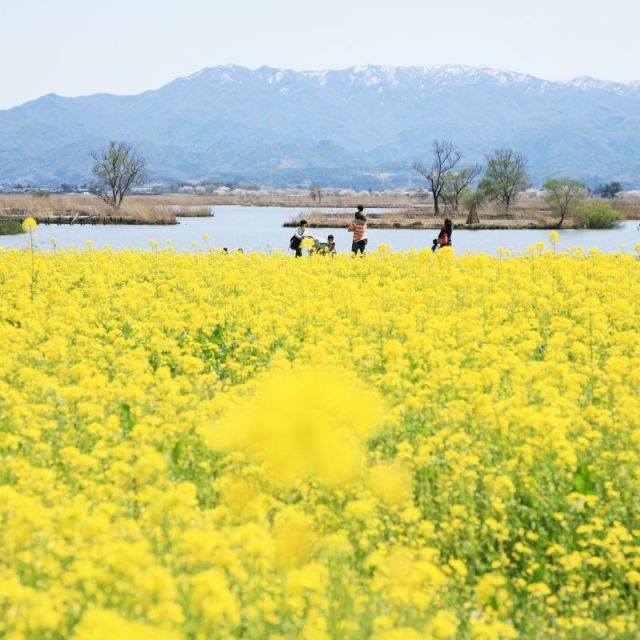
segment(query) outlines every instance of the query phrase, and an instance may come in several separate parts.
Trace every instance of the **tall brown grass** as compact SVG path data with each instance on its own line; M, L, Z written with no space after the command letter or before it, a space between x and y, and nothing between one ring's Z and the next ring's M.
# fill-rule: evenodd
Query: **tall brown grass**
M9 215L32 216L40 219L87 214L103 219L122 218L143 224L174 224L177 217L201 217L211 215L213 205L275 206L296 208L349 209L361 204L367 208L388 208L397 211L404 211L417 219L451 217L457 222L464 222L466 215L461 206L460 212L441 211L437 217L429 200L420 200L406 196L396 197L375 193L368 196L324 197L320 203L309 197L281 196L276 194L258 195L248 192L239 196L183 195L130 196L125 199L121 208L116 211L97 196L52 194L46 197L17 194L0 194L0 217ZM546 203L540 198L521 198L507 214L500 208L490 203L484 206L480 212L480 219L486 222L497 220L529 221L542 225L550 223L552 219ZM640 219L640 199L615 199L612 204L630 219Z
M543 198L523 198L507 211L494 203L487 203L479 210L480 224L481 228L507 228L518 229L537 228L552 229L557 226L558 218L550 210ZM367 213L369 227L374 228L438 228L445 217L450 217L456 226L466 225L467 213L462 205L457 212L444 208L436 215L432 204L423 204L419 207L408 207L392 209L381 213ZM316 210L303 214L311 227L338 227L347 226L351 220L352 213L337 209L329 212ZM615 208L620 210L628 219L640 219L640 200L624 200L618 199L613 202ZM563 223L563 228L583 228L583 222L576 216L568 216ZM296 226L302 216L296 215L285 226Z
M618 198L612 201L613 206L624 214L627 219L636 220L640 220L640 198Z
M360 204L366 207L374 208L394 208L411 206L419 200L405 196L392 196L382 193L376 193L366 196L324 196L320 203L309 196L292 196L281 194L258 194L248 191L242 194L224 195L176 195L146 196L144 197L159 204L191 207L198 206L210 206L235 205L268 207L277 206L281 207L322 208L350 208Z
M143 224L175 224L177 216L200 217L211 215L211 209L199 201L195 202L182 199L177 203L173 198L159 197L131 196L125 199L120 209L114 209L97 196L52 194L46 197L17 194L0 194L0 216L30 216L43 220L59 217L73 217L77 215L89 215L108 220L113 218L124 219Z

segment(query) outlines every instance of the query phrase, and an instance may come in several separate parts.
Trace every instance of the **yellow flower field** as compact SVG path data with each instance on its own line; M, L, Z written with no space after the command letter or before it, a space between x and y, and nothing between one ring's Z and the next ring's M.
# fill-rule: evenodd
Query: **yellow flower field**
M157 248L150 252L0 252L0 639L240 639L459 639L636 638L640 632L640 261L631 255L533 253L521 258L378 252L361 259L315 256L298 260L282 255L181 254Z

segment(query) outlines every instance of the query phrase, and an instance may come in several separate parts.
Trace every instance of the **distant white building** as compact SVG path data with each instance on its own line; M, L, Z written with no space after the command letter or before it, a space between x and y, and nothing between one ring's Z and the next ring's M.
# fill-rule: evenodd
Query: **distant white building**
M195 193L195 189L191 186L186 185L181 187L178 190L179 193L188 194L193 194Z
M136 187L132 189L132 193L137 194L150 194L161 193L169 189L169 185L159 182L153 183L147 183L143 185Z

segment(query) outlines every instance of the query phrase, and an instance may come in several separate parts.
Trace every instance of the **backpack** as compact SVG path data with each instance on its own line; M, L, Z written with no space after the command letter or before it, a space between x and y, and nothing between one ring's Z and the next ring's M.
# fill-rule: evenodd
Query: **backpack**
M289 248L292 250L296 250L301 246L302 240L298 236L294 235L290 238Z

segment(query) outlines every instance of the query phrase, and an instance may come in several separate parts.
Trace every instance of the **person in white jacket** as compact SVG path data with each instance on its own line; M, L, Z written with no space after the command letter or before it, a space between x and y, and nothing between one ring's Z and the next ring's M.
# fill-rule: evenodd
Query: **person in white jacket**
M307 232L308 228L308 222L304 219L300 221L300 222L298 227L294 233L290 240L290 249L295 251L296 258L302 256L302 240L306 237L310 237Z

